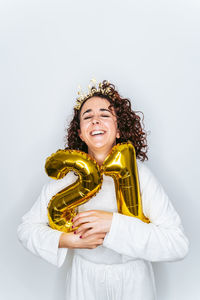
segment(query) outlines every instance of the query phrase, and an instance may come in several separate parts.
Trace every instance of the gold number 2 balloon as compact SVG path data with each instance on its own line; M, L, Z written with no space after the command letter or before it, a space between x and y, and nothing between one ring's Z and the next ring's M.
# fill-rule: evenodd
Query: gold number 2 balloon
M52 197L48 205L48 213L49 225L53 228L64 232L68 232L72 231L72 219L76 212L76 208L87 201L97 193L101 187L102 181L102 176L100 172L100 168L98 164L90 156L83 152L75 150L59 150L46 159L45 168L46 172L51 178L58 179L63 178L68 172L72 170L76 172L80 176L76 182L65 188Z
M141 199L139 183L137 167L135 149L131 142L118 144L113 147L110 153L106 158L104 162L102 167L105 174L113 177L115 184L116 198L117 200L118 212L126 215L138 218L144 222L149 223L149 221L144 215L142 209L142 203Z

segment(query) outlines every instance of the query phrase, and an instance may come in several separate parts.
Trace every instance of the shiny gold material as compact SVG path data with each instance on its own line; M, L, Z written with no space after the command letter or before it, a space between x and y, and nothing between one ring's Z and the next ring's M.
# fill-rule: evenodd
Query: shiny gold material
M91 79L90 82L92 82L92 87L89 83L88 88L88 93L83 93L81 88L79 85L79 89L78 93L79 97L76 100L76 104L74 108L77 110L79 110L84 101L91 97L96 93L100 93L104 95L108 95L109 96L111 92L111 90L109 86L109 81L105 81L105 83L99 83L97 88L96 83L96 79Z
M100 172L100 168L96 161L92 159L89 155L83 152L75 150L59 150L46 159L45 168L46 173L51 177L55 179L59 179L64 177L69 171L73 171L79 175L79 177L76 182L68 186L62 190L52 197L48 205L48 212L49 224L51 228L66 232L71 232L77 228L72 229L72 219L75 215L78 206L86 202L98 192L101 187L102 183L102 176Z
M118 144L113 147L110 153L105 160L102 167L104 175L112 176L114 180L115 184L116 195L118 210L118 212L128 216L136 217L144 222L149 223L149 221L144 215L142 209L142 203L141 199L139 183L137 166L135 150L131 142Z
M48 176L57 179L63 178L69 171L73 171L78 174L79 177L76 182L68 186L52 197L48 205L48 215L50 227L65 232L71 232L77 228L72 228L72 219L76 214L78 206L86 202L100 190L102 183L102 174L104 174L113 177L115 183L115 187L118 210L119 213L138 218L144 222L149 223L149 220L143 215L138 175L135 150L131 142L115 145L105 160L102 166L100 167L95 160L85 153L77 150L59 150L46 159L45 169Z

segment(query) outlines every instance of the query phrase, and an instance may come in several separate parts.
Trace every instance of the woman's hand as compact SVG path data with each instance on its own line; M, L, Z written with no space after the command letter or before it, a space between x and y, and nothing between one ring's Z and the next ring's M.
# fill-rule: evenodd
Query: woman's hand
M102 244L106 233L99 233L93 234L83 239L78 235L77 235L72 232L68 233L64 233L60 236L59 247L60 248L72 248L70 249L80 248L93 249Z
M78 234L83 239L89 237L94 234L101 233L105 233L109 232L111 226L113 213L111 212L104 211L100 210L91 210L89 211L81 212L76 215L73 219L73 227L75 227L79 226L79 228L73 233L76 235Z

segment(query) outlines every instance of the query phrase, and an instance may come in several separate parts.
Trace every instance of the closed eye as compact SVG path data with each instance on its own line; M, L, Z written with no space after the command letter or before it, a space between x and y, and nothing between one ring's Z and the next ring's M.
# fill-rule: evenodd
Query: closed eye
M86 120L92 118L92 116L88 116L83 119ZM101 115L101 117L105 117L106 118L110 117L110 115Z
M86 117L83 119L86 120L92 117L90 116Z

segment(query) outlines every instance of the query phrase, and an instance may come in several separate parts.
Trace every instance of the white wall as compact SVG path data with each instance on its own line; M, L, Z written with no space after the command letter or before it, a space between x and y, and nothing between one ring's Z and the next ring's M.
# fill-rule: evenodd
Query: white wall
M200 251L199 236L199 213L200 209L199 192L199 110L200 82L199 78L200 62L200 2L196 0L172 0L164 1L156 0L90 1L32 0L26 1L2 0L0 4L0 55L1 65L0 69L1 125L1 199L1 267L0 278L1 286L0 295L1 299L55 300L64 298L65 265L59 270L23 249L17 240L16 229L21 217L32 205L40 192L42 186L48 179L44 171L44 163L47 156L64 146L63 139L66 120L70 118L78 84L86 87L93 76L99 81L107 78L116 85L122 95L132 100L133 108L144 112L146 129L151 132L149 136L149 166L166 190L173 204L180 215L187 235L191 243L190 252L185 260L173 263L154 263L159 300L184 300L200 298L200 290L198 284L200 273L199 255Z

